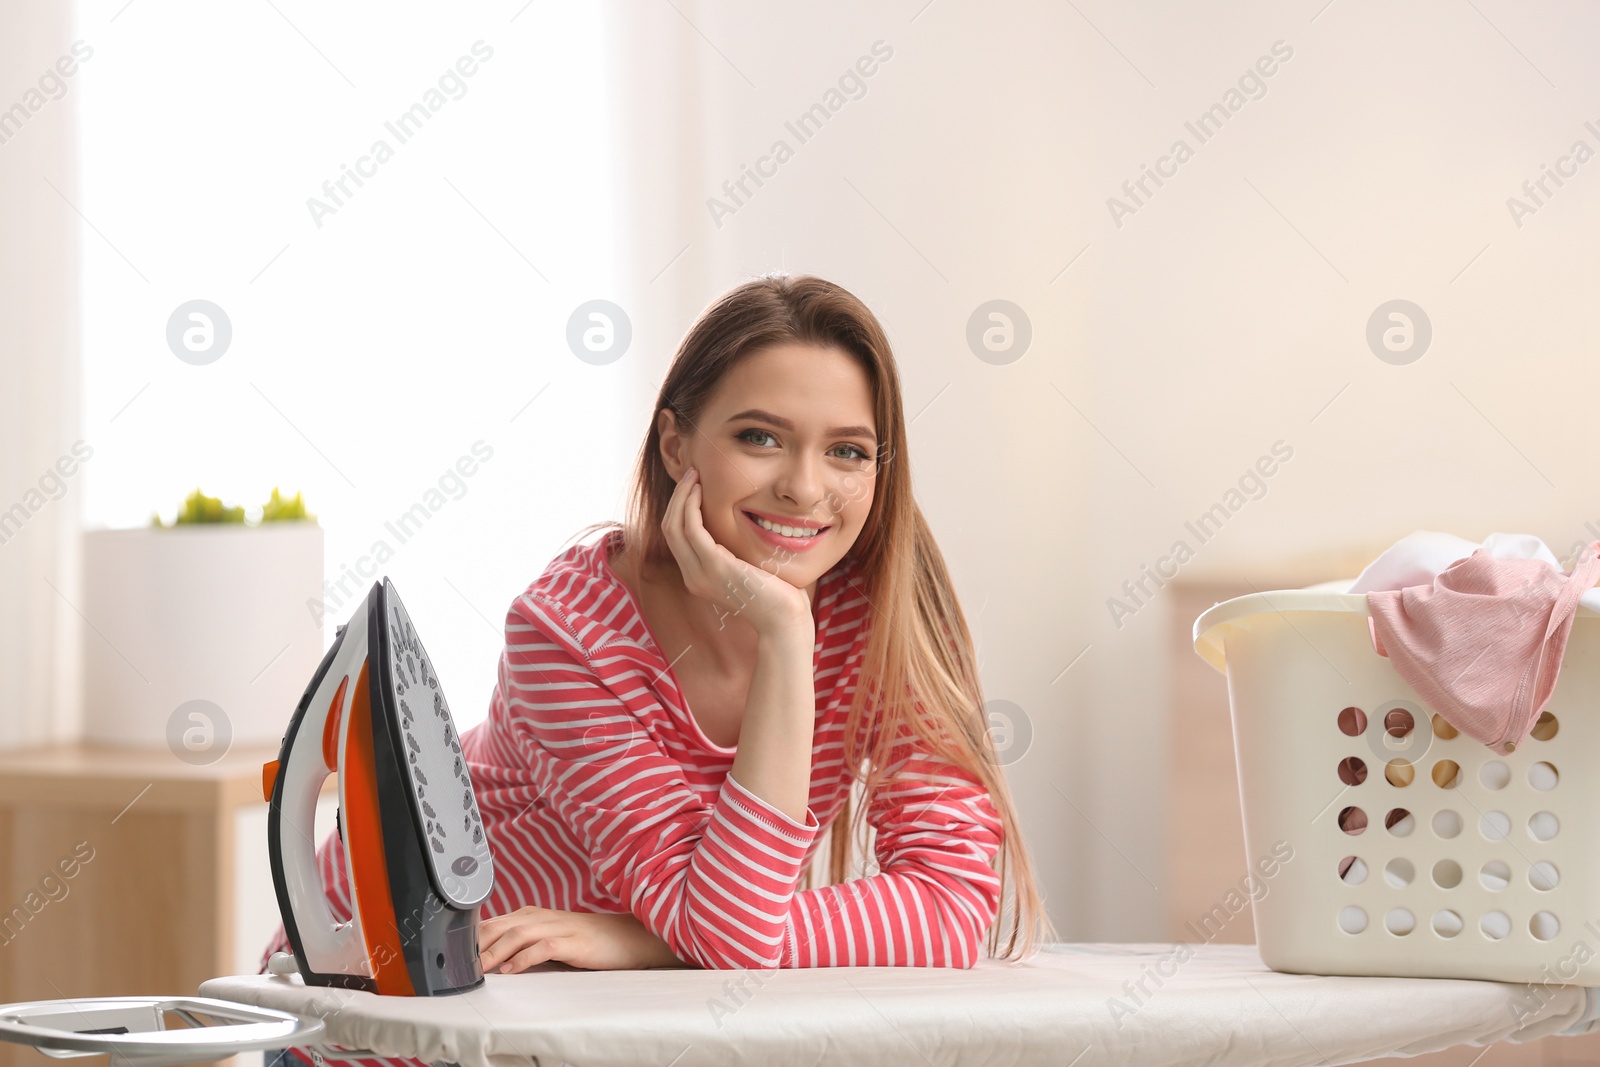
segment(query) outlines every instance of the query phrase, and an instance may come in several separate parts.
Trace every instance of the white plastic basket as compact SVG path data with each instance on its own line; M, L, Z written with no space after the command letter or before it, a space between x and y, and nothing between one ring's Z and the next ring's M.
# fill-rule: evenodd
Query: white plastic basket
M1274 970L1315 974L1459 978L1600 986L1600 614L1578 607L1557 684L1538 728L1512 753L1503 755L1449 728L1372 648L1365 595L1315 588L1250 594L1217 604L1194 622L1195 651L1227 677L1248 863L1255 886L1254 921L1259 953ZM1364 811L1367 828L1350 834L1358 821L1346 809Z

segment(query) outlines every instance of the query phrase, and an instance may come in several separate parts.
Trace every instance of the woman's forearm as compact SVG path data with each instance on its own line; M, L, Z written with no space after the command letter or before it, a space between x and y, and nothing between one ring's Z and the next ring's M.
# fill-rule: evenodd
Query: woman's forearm
M738 784L802 824L806 821L810 784L814 725L816 712L813 667L815 624L809 615L797 623L760 634L756 662L748 692L733 765L729 772Z
M635 917L629 914L628 918L638 925L640 932L640 941L642 946L639 966L646 968L652 967L693 966L692 962L679 958L665 941L651 931Z

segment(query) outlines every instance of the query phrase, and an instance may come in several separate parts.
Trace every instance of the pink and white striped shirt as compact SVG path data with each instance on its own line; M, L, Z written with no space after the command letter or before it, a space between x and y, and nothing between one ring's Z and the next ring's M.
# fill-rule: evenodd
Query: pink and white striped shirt
M891 779L868 806L877 872L842 883L799 891L796 886L853 785L843 763L843 725L864 653L872 614L847 562L819 578L813 602L816 712L807 817L796 821L744 787L729 774L737 749L713 744L699 728L634 599L607 562L622 536L614 529L592 543L570 546L511 605L488 719L460 736L495 864L495 885L480 914L488 918L528 905L577 912L632 912L685 962L708 968L867 966L972 967L999 908L1000 881L991 863L1000 846L1001 822L982 783L902 736L890 754ZM341 922L351 914L341 849L331 834L317 853L333 912ZM261 959L288 946L282 928Z

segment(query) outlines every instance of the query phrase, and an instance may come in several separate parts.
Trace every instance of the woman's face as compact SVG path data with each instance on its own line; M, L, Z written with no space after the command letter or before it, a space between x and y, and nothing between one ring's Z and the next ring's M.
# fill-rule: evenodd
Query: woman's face
M876 474L877 439L870 379L858 362L839 349L786 342L757 352L740 361L724 378L708 402L692 434L679 434L669 409L657 413L662 452L669 474L678 481L692 464L702 481L702 522L712 538L742 560L781 577L796 587L807 588L843 558L860 534L872 504ZM767 532L757 524L754 515L791 528L822 526L821 533L801 539Z

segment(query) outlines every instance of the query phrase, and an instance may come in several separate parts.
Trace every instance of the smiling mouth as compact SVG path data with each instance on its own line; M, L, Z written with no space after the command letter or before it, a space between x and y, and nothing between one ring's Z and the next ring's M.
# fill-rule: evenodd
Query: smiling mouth
M774 523L752 512L743 512L754 524L770 533L780 536L791 537L798 539L811 540L828 530L832 527L827 525L813 528L790 526L783 524ZM806 533L788 534L783 532L787 530L809 530L814 529L815 533ZM779 526L779 529L772 529L771 526Z

